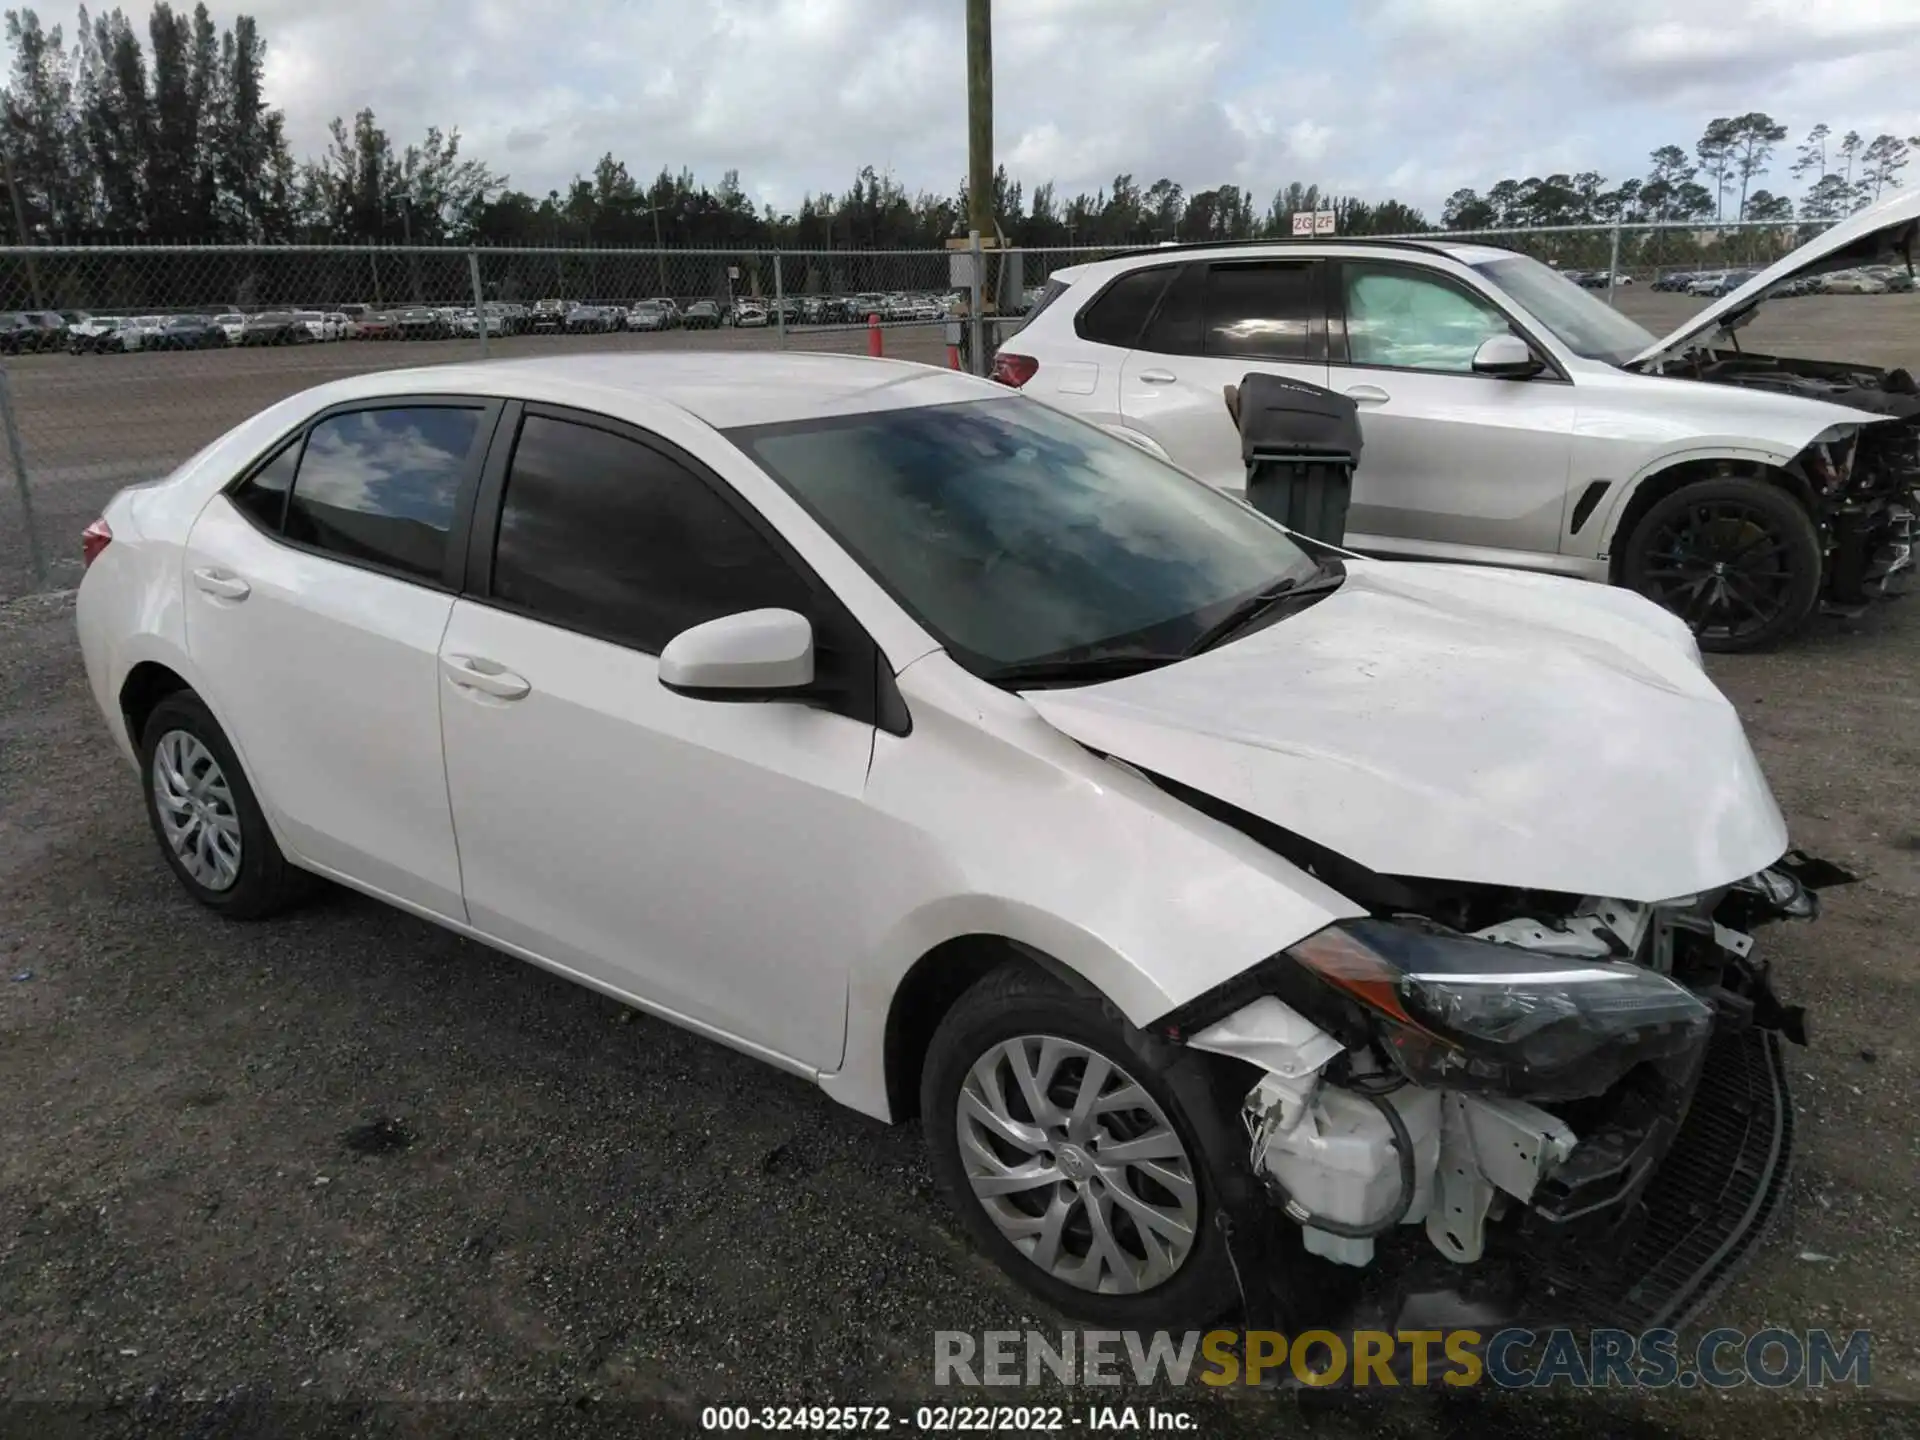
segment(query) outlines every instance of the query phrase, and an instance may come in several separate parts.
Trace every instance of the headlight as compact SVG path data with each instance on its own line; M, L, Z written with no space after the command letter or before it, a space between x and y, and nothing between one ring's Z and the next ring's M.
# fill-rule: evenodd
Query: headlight
M1704 1001L1662 974L1631 964L1560 959L1491 942L1376 919L1330 926L1284 952L1293 965L1279 970L1283 1000L1345 1039L1361 1024L1402 1072L1415 1083L1537 1100L1562 1100L1601 1094L1637 1065L1693 1049L1712 1027L1713 1011Z

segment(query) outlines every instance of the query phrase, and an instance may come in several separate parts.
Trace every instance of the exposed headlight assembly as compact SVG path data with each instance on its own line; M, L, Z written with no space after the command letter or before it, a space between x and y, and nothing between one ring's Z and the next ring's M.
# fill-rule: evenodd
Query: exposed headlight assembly
M1711 1006L1668 977L1634 964L1559 958L1413 925L1370 919L1335 924L1292 946L1271 973L1281 999L1353 1046L1372 1039L1406 1077L1418 1084L1538 1100L1566 1100L1601 1094L1637 1065L1695 1048L1714 1024Z

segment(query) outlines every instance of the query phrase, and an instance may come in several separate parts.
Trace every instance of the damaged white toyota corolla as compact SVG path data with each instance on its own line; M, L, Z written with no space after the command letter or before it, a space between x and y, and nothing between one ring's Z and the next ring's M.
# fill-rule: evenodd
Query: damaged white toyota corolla
M1667 1323L1699 1300L1747 1250L1782 1191L1790 1126L1776 1037L1803 1038L1750 937L1846 875L1795 851L1732 709L1705 676L1687 626L1637 595L1519 573L1316 558L1269 520L1098 429L967 376L849 357L683 354L457 366L356 377L295 396L228 434L164 481L121 493L88 531L78 619L91 685L142 786L165 860L197 900L239 918L269 914L327 876L806 1076L862 1112L923 1121L936 1170L975 1239L1014 1277L1065 1310L1125 1325L1193 1325L1240 1302L1258 1320L1440 1290L1517 1313Z

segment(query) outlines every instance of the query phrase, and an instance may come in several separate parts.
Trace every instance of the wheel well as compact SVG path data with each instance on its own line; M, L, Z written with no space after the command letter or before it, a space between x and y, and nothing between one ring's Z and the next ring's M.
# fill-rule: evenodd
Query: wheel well
M1063 973L1057 963L1003 936L981 934L956 937L939 944L916 961L895 990L887 1018L884 1042L884 1056L889 1113L897 1123L918 1116L921 1078L928 1048L939 1024L958 999L982 977L1010 962L1022 962L1057 975Z
M1810 512L1814 509L1813 492L1805 480L1790 471L1761 462L1724 457L1684 460L1645 478L1631 494L1608 541L1610 582L1620 583L1626 543L1642 517L1660 500L1695 481L1728 477L1741 477L1761 480L1793 494Z
M138 664L130 671L122 685L119 698L129 740L137 749L147 720L156 706L170 694L190 689L186 681L176 673L158 662L145 661Z

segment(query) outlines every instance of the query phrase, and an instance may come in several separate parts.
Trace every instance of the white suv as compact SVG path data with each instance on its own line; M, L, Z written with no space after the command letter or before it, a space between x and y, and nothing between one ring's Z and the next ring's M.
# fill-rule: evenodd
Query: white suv
M1364 444L1350 511L1349 544L1390 556L1503 564L1631 585L1687 618L1707 649L1759 649L1796 628L1823 597L1843 607L1862 604L1908 564L1912 490L1920 473L1920 398L1907 371L1745 354L1730 339L1767 295L1797 278L1853 266L1912 247L1920 196L1902 194L1848 218L1660 339L1542 263L1514 252L1468 244L1343 240L1155 250L1056 271L1026 323L995 355L995 378L1116 432L1226 491L1244 492L1242 444L1223 397L1250 372L1275 373L1343 392L1359 403Z

